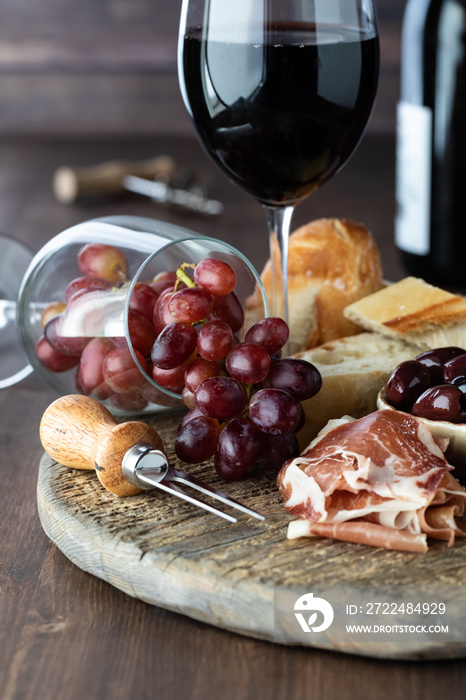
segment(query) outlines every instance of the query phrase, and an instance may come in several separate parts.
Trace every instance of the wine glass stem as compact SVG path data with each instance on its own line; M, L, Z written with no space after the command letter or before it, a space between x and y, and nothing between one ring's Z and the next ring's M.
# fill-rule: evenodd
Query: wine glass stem
M270 312L271 316L279 316L289 323L288 297L288 254L290 227L294 206L274 207L264 205L269 233L271 270L271 294L269 300Z

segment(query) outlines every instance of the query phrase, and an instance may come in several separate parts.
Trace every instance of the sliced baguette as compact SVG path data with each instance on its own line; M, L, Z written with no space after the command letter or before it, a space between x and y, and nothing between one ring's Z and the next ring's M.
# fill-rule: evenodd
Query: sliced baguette
M415 357L419 352L417 347L396 338L391 338L375 333L366 332L358 335L342 338L301 353L295 356L306 360L315 365L321 373L323 381L321 390L316 396L303 402L306 418L304 426L298 435L299 442L302 450L330 420L340 418L345 414L358 418L376 409L376 398L379 391L387 381L394 368L401 362Z
M288 288L290 339L290 354L302 351L332 340L358 333L359 327L343 316L343 309L354 301L374 292L383 286L379 251L371 234L363 225L344 219L333 219L327 218L310 222L293 232L289 241ZM246 313L249 325L263 317L261 292L257 289L246 302ZM270 299L272 284L272 267L269 259L261 274L265 290ZM280 263L277 257L276 264L278 269Z
M423 349L428 349L446 345L455 345L466 346L466 302L461 296L452 294L415 277L408 277L351 304L344 309L344 316L365 330L374 331L393 338L401 338Z

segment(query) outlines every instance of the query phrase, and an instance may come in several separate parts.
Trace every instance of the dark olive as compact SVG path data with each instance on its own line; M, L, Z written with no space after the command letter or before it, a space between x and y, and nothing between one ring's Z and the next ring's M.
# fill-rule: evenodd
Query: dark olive
M453 358L444 364L443 371L444 381L447 383L451 383L457 378L466 376L466 353Z
M430 368L432 375L432 385L444 383L443 372L443 367L445 363L458 356L466 353L466 350L455 346L448 346L427 351L414 358L417 361Z
M416 400L431 384L431 374L429 368L414 360L410 360L401 363L393 372L386 386L386 400L393 406L399 408L409 408Z
M441 420L456 423L466 421L466 413L463 406L464 402L464 398L461 390L457 387L449 384L445 384L427 389L417 400L414 404L411 412L414 416L423 417L432 420Z
M445 347L442 347L426 351L415 357L414 359L425 364L431 362L437 364L444 364L453 358L459 355L465 354L466 350L455 346L449 346Z

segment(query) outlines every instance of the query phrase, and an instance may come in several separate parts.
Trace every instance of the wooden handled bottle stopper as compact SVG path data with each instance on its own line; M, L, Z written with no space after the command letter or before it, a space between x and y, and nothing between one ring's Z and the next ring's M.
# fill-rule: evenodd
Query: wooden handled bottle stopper
M40 423L40 436L43 447L50 456L65 466L80 469L95 470L102 485L111 492L119 496L135 495L146 489L157 488L171 495L184 500L231 522L236 522L236 518L184 490L183 485L263 521L264 516L226 495L217 489L192 475L169 467L167 459L163 452L162 441L156 430L141 422L134 421L118 424L109 411L95 399L81 395L69 395L57 399L46 410Z
M144 447L163 452L163 442L156 430L142 422L132 421L119 424L108 410L96 400L82 395L68 395L57 399L46 409L40 424L40 438L45 451L58 462L68 467L89 470L95 469L102 485L111 492L119 496L130 496L141 492L144 488L128 481L122 470L124 458L131 449Z

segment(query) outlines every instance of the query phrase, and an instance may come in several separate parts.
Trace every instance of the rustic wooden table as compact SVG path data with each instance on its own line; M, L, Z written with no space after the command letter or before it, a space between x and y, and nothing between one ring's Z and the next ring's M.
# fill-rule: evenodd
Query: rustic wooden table
M56 396L33 375L18 386L0 392L2 464L3 485L0 494L1 555L0 560L0 697L4 700L49 700L177 698L282 699L349 700L358 697L396 700L445 697L463 699L466 674L464 661L405 663L373 660L327 652L280 647L225 632L140 602L73 566L45 536L38 521L35 492L38 466L42 453L37 430L43 410ZM122 213L137 214L179 223L206 234L233 242L260 268L268 254L262 209L216 171L193 138L164 138L137 140L11 140L0 142L0 229L38 249L51 237L71 225L96 216ZM181 164L191 166L213 196L225 201L225 213L214 220L185 215L133 196L66 207L55 202L51 190L51 177L56 167L63 164L89 164L112 158L140 158L168 152ZM392 241L394 206L394 145L391 140L367 139L342 173L296 210L295 225L322 216L343 216L363 221L373 231L382 252L386 279L396 280L403 276Z

